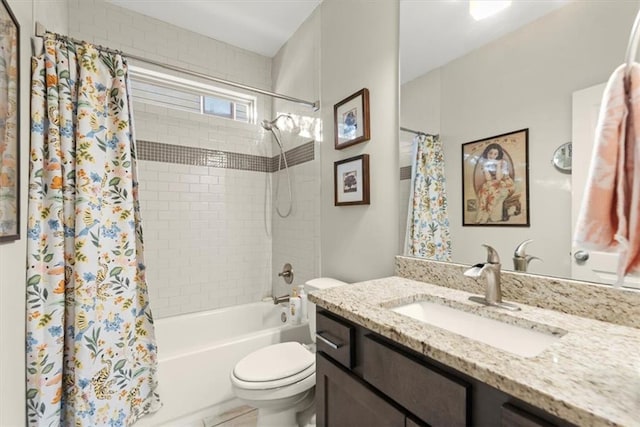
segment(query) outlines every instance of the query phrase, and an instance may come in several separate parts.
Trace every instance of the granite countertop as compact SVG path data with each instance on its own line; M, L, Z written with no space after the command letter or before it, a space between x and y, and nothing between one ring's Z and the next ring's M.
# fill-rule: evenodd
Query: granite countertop
M519 304L521 311L508 311L500 308L483 306L468 300L471 293L395 276L310 293L309 299L317 305L444 364L554 415L580 426L640 426L640 329L577 316L556 311ZM428 300L459 308L501 321L547 332L562 330L568 332L535 357L525 358L419 321L385 308L421 300Z

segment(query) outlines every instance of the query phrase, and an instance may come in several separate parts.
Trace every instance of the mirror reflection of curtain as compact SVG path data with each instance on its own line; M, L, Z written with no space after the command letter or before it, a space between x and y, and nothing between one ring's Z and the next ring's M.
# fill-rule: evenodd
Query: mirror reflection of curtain
M121 55L98 51L93 45L58 41L52 36L45 39L44 54L33 58L31 94L31 133L27 241L27 326L26 347L27 381L26 403L29 426L129 426L142 416L158 409L157 382L157 350L145 276L141 219L139 207L136 158L127 64Z
M18 100L17 65L17 53L18 43L16 26L11 22L0 22L0 235L17 234L17 208L18 175L17 152L18 148L17 133Z
M451 242L449 220L447 210L447 200L445 188L444 161L442 144L438 136L420 134L415 137L413 143L411 191L410 192L404 255L442 261L451 261Z

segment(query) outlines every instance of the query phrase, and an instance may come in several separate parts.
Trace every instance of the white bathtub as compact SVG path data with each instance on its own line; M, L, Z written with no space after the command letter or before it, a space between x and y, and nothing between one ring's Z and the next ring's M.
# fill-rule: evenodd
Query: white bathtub
M271 344L288 341L310 342L309 330L306 322L301 325L291 325L282 323L281 319L282 307L269 302L260 302L245 305L160 319L155 322L159 356L159 394L164 406L155 414L142 418L137 425L144 426L156 426L188 418L213 406L218 406L234 398L229 378L230 373L236 363L243 357L253 351Z

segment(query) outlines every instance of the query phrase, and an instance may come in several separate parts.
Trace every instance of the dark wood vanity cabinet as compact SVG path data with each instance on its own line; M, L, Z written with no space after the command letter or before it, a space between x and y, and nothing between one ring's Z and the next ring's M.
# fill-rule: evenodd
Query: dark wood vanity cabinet
M360 379L331 360L322 353L318 353L316 363L316 385L317 407L316 424L322 426L404 426L406 415L399 409Z
M444 426L561 427L572 425L510 396L490 386L452 369L318 307L317 315L317 337L316 394L317 426L322 427L361 427L395 426L401 427Z

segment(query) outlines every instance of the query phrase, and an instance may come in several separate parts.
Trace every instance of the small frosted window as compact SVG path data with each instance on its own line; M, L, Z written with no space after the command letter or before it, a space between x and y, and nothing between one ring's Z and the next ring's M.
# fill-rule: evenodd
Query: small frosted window
M210 114L223 117L230 118L234 118L233 109L233 102L227 100L205 96L204 101L203 112L206 114Z
M200 108L200 96L196 94L174 89L143 82L136 81L132 81L132 91L134 96L138 101L195 112L199 112Z
M142 69L136 67L136 71L131 73L131 83L133 99L138 102L157 105L164 107L189 111L193 113L211 115L242 122L251 123L255 120L256 112L256 98L252 96L173 76Z
M250 116L249 111L250 113L249 105L245 104L236 104L236 118L235 118L237 121L248 122L250 121Z

